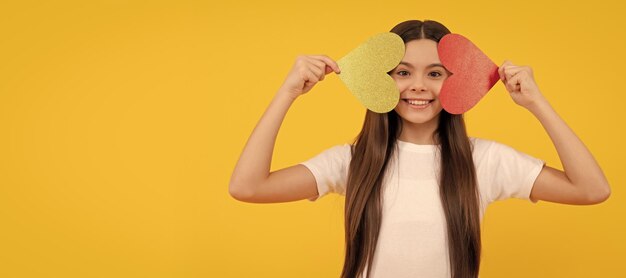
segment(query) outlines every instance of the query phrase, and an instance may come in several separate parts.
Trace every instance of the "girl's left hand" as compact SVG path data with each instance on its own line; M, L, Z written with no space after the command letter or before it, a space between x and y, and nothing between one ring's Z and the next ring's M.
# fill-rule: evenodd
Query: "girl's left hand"
M534 79L532 69L528 66L516 66L511 61L505 60L505 62L499 67L498 72L501 80L515 103L523 107L528 109L533 105L543 100L544 99Z

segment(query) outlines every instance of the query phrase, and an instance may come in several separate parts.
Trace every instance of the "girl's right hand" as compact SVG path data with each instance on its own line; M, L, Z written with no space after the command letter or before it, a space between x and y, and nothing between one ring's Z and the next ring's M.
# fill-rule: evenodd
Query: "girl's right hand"
M326 75L333 71L338 74L340 73L340 69L335 61L325 55L301 55L297 57L292 68L288 74L281 88L285 92L295 99L299 96L304 94L311 90L316 83L323 80Z

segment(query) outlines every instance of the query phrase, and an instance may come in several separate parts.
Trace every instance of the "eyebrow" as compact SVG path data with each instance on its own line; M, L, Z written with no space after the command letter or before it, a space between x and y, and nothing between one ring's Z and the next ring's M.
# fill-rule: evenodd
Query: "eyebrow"
M429 65L425 68L437 67L437 66L445 68L442 64L438 63L434 63ZM403 61L401 61L400 64L407 66L411 68L413 68L415 67L411 64L407 62Z

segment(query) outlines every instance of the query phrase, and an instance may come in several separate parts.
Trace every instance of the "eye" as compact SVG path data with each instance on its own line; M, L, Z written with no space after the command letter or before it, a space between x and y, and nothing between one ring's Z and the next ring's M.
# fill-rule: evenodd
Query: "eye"
M429 75L433 77L438 77L442 76L442 73L437 71L432 71L434 72L430 72Z
M407 72L409 71L401 70L397 72L398 75L403 76L410 74Z

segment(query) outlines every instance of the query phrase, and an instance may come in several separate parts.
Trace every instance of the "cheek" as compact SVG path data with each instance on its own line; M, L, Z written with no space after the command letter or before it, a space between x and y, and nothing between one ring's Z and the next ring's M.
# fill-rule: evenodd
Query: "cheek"
M429 81L428 85L431 90L438 94L439 94L440 91L444 81L444 79L436 79L438 80L433 80Z
M402 92L403 91L410 85L410 81L406 80L404 80L394 79L399 90L400 91Z

